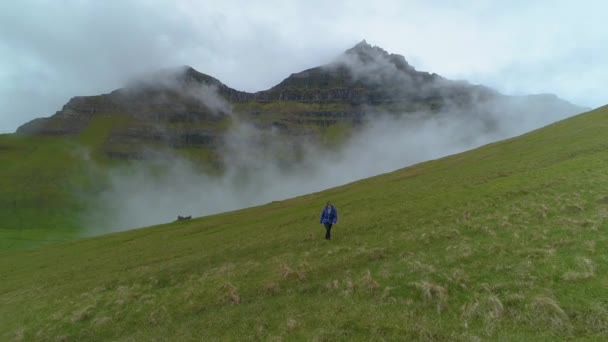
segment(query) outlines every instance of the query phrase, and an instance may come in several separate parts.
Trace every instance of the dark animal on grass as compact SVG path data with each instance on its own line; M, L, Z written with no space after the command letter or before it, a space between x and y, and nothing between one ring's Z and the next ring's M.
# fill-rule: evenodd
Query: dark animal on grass
M188 220L189 220L193 217L191 216L182 216L178 215L177 217L177 221Z

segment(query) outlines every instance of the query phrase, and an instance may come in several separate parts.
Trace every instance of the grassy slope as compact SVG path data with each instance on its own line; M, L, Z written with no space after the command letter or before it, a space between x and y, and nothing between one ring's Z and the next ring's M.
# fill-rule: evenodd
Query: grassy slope
M15 250L35 247L54 242L71 240L82 236L83 230L81 216L87 211L91 195L103 187L103 172L118 163L107 159L102 151L106 138L112 129L126 123L124 116L99 114L88 128L80 136L66 137L50 137L22 136L10 134L0 135L0 251Z
M75 148L74 142L62 138L26 137L11 135L1 135L0 143L0 250L26 248L53 241L69 239L77 235L77 213L83 210L83 205L74 194L85 181L80 157L78 153L83 151Z
M474 337L521 340L572 337L602 340L608 332L607 266L608 262L608 141L604 138L608 125L608 106L517 138L318 193L230 213L24 251L0 253L0 340L15 339L112 340L291 339L340 340L407 339L470 340ZM327 198L335 203L341 216L331 242L323 241L317 215Z
M15 250L35 247L49 243L74 239L82 235L82 227L81 216L87 209L89 195L99 189L103 184L103 175L98 172L112 165L111 161L104 160L100 148L111 129L117 125L123 124L125 120L118 116L99 115L86 131L76 137L47 137L8 135L0 135L0 251ZM98 171L87 160L95 160L99 166Z
M107 137L113 129L119 129L133 123L124 115L98 113L85 131L78 136L60 137L19 136L10 134L0 135L0 251L15 250L35 247L54 242L71 240L80 237L84 231L82 218L89 209L90 199L104 187L104 172L115 166L126 167L129 163L108 159L104 151L120 152L125 153L151 149L165 152L167 147L147 145L107 143ZM216 152L203 148L183 147L168 151L195 163L211 174L219 172L208 163L218 159ZM349 130L343 125L335 125L331 127L315 128L329 141L336 143L346 135ZM281 107L269 102L264 108L280 112L298 109L297 105ZM226 129L230 123L227 120L213 124L205 123L204 129ZM304 109L318 110L321 106L302 105ZM300 124L296 129L307 128Z

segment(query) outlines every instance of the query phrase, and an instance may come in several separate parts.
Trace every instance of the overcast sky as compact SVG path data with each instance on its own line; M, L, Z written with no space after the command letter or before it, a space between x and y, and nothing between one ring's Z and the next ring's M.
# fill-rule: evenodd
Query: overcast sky
M449 78L466 80L487 85L507 94L552 93L577 104L593 107L608 104L608 93L605 89L608 75L608 27L605 23L608 1L484 1L480 0L460 1L437 0L427 1L368 0L364 1L301 1L271 0L266 1L122 0L21 0L0 2L0 132L12 132L21 124L36 117L51 115L73 96L99 94L118 88L135 75L155 69L180 65L190 65L240 90L253 91L266 89L293 73L325 63L363 39L392 53L402 54L418 70L434 72Z

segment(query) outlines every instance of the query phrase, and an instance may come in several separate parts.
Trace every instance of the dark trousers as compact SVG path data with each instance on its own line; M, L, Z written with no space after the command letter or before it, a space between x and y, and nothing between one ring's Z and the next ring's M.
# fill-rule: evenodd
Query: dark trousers
M331 232L332 224L330 223L324 223L326 231L325 239L328 240L332 239L331 238Z

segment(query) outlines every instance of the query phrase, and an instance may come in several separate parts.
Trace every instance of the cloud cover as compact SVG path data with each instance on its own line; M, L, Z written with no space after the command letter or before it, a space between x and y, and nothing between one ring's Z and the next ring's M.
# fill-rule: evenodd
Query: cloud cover
M93 235L168 222L179 216L201 216L243 208L314 192L397 169L420 162L464 151L488 143L514 136L575 114L572 105L546 96L537 96L532 99L527 97L498 97L473 102L472 107L465 108L455 103L447 102L440 113L381 113L369 107L363 122L343 145L320 146L311 141L293 145L294 138L281 134L278 130L259 128L233 115L233 124L224 135L218 151L222 159L223 171L220 175L204 173L198 166L182 158L164 152L151 160L120 166L108 172L105 168L99 169L109 181L104 191L86 200L93 209L83 217L84 234ZM199 99L203 104L216 103L217 94L211 91ZM354 77L364 77L369 68L356 63L349 67L360 67L353 72ZM393 70L391 65L379 63L375 71L381 73ZM189 92L177 83L175 90Z
M517 1L503 2L476 0L464 1L399 1L395 0L363 1L251 1L131 0L119 1L67 0L61 1L26 0L0 2L0 132L12 132L21 124L36 117L51 115L73 96L98 94L122 87L132 76L158 69L187 64L240 90L254 91L268 88L294 72L326 63L363 38L393 53L403 54L414 67L447 77L485 84L510 94L549 92L581 105L593 107L608 103L608 96L603 90L604 80L608 79L608 31L603 24L608 5L601 1Z

